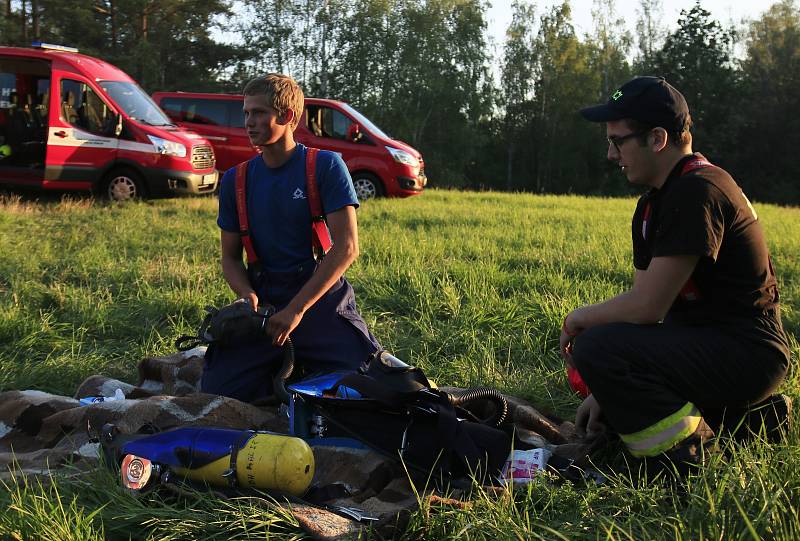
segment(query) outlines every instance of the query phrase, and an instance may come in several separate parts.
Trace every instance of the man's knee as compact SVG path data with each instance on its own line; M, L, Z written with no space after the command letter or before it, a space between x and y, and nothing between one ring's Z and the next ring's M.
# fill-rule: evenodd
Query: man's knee
M615 349L615 345L619 339L620 335L616 324L609 324L592 327L586 330L576 337L573 346L572 358L579 372L585 377L585 372L591 372L608 364L611 355Z

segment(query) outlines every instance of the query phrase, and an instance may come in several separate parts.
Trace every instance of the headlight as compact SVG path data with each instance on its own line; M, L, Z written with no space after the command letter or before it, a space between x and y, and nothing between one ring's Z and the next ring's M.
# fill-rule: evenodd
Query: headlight
M409 153L405 151L391 147L387 146L384 148L386 148L396 162L400 163L414 167L419 165L419 161L415 157Z
M178 157L185 157L187 152L185 146L177 142L154 136L148 134L148 137L158 153L166 155L170 155Z

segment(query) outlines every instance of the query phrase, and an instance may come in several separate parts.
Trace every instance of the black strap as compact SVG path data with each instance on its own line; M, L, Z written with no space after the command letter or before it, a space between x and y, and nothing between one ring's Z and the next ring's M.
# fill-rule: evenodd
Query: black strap
M202 344L202 340L196 336L186 335L182 335L176 339L175 344L176 349L181 352L190 350Z
M257 432L251 430L243 433L240 437L231 447L229 468L222 473L222 476L228 480L229 486L233 488L239 485L237 474L237 461L239 452L256 433Z
M372 377L362 374L352 373L344 376L338 381L332 389L334 395L339 387L348 387L357 391L363 396L373 399L387 407L392 408L399 408L404 403L412 399L416 392L405 393L396 391Z
M210 306L205 306L206 313L197 336L181 335L175 342L175 347L180 351L187 351L196 347L202 344L209 344L204 335L207 330L212 317L219 311L215 308Z

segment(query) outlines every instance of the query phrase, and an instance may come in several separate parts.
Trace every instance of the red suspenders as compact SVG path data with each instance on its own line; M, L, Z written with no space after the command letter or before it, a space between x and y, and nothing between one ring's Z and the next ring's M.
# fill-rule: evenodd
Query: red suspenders
M702 168L713 166L713 164L703 158L695 157L684 164L680 176L684 176L695 170Z
M257 262L258 258L255 252L249 232L249 226L246 205L246 181L248 161L240 163L236 167L236 202L241 242L245 250L248 264L249 267Z
M312 248L316 260L322 257L328 252L333 243L326 223L316 180L316 160L318 149L314 148L308 148L306 154L306 193L310 209L312 233ZM256 264L259 260L254 248L249 229L246 200L246 182L248 162L242 162L236 166L235 188L237 212L238 216L241 241L246 253L248 267Z
M314 253L315 259L321 259L328 252L332 245L332 241L329 230L326 224L315 175L316 167L317 148L308 148L306 156L306 193L309 203L311 214L312 236L312 249Z

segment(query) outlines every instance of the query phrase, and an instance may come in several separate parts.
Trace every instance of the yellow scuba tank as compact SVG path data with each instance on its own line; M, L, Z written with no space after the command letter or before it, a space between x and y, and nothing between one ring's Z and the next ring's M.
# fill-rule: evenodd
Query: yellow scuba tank
M315 471L314 457L310 446L300 438L281 434L205 427L184 427L150 435L133 437L122 444L118 455L123 457L121 468L123 485L132 490L141 491L153 485L167 473L172 478L199 482L218 487L255 488L278 491L297 496L303 495L311 484Z
M300 438L268 433L255 433L238 452L235 471L238 486L244 488L259 488L277 490L298 496L304 494L310 485L314 475L315 467L313 452L309 445ZM229 454L201 467L193 469L173 467L174 473L194 481L206 482L210 485L223 486L230 486L230 482L225 475L232 465Z

